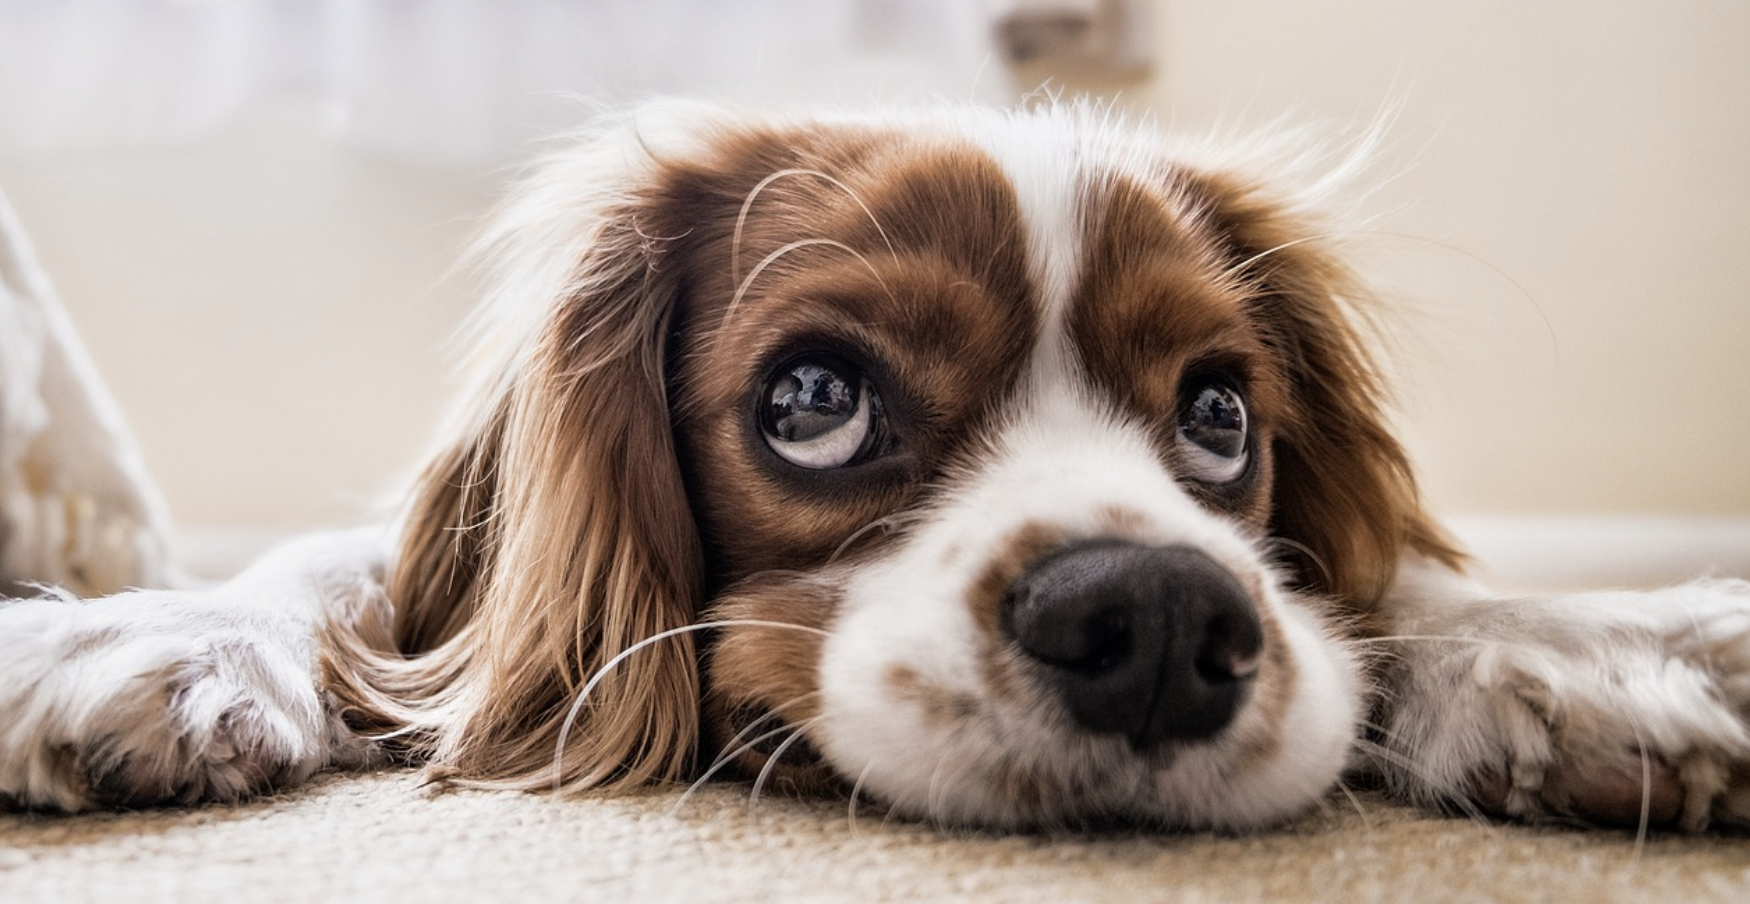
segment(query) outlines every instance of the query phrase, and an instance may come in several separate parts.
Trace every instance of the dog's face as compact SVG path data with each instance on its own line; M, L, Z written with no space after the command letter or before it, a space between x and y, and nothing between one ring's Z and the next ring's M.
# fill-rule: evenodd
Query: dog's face
M834 782L913 814L955 823L1052 826L1110 819L1238 828L1279 820L1327 791L1346 763L1363 705L1359 667L1346 645L1405 544L1437 545L1417 510L1402 455L1383 428L1371 375L1343 313L1344 276L1318 231L1284 200L1230 174L1173 157L1154 139L1073 111L1011 116L960 111L908 120L686 123L667 144L640 130L642 165L590 212L591 248L567 278L564 302L525 317L533 351L505 365L494 414L475 430L496 451L451 485L494 479L499 531L462 559L551 562L567 534L625 533L621 543L578 539L571 583L589 611L563 659L574 689L602 659L667 626L624 601L653 580L674 621L716 624L703 654L699 772L721 762L806 788ZM677 716L670 693L618 674L647 655L636 651L610 668L641 728L597 716L603 735L625 734L621 760L652 748ZM530 695L519 665L501 666L494 693ZM545 489L509 486L505 474L566 471ZM577 514L584 494L622 500L604 515ZM544 537L519 541L516 526L537 514ZM520 399L516 385L530 370L547 375ZM549 461L521 451L541 431Z

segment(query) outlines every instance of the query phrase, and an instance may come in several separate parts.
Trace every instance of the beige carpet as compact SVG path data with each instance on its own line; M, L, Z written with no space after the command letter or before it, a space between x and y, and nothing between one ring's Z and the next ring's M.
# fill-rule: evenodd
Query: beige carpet
M607 901L647 902L932 901L1443 902L1750 901L1750 838L1653 836L1641 846L1632 834L1531 828L1425 816L1368 797L1332 799L1328 808L1282 830L1254 837L1131 834L1054 838L949 834L865 814L851 820L844 804L763 798L750 807L745 786L713 786L675 810L678 792L654 791L634 797L570 800L513 793L427 792L413 771L322 778L301 790L241 806L76 817L0 815L0 902L70 902Z

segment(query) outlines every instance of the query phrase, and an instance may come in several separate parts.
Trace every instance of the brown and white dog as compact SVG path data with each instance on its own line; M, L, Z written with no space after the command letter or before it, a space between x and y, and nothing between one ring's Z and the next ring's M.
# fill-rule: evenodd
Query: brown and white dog
M1295 154L1172 142L1078 107L780 118L669 104L616 119L546 164L511 203L486 244L494 287L479 316L479 380L393 527L301 540L212 591L135 591L87 603L43 598L0 607L0 794L18 806L56 809L226 799L294 783L321 769L399 759L425 762L454 781L567 792L735 772L802 789L839 789L941 823L1025 828L1121 823L1248 830L1293 816L1331 791L1347 769L1370 769L1404 800L1509 814L1702 828L1750 822L1750 584L1714 580L1658 592L1496 599L1461 576L1464 558L1420 506L1408 461L1386 427L1379 376L1365 350L1358 290Z

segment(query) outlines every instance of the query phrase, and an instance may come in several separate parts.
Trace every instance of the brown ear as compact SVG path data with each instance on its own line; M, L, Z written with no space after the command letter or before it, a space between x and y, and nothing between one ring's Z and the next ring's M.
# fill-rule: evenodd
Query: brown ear
M1330 234L1266 189L1232 178L1201 176L1192 179L1195 194L1207 199L1208 221L1226 244L1239 276L1258 286L1251 314L1286 367L1290 412L1274 438L1272 536L1285 540L1283 552L1307 589L1328 595L1365 616L1389 586L1403 554L1418 554L1457 569L1465 558L1422 507L1408 457L1387 426L1387 403L1377 368L1363 343L1364 323L1354 305L1364 297L1356 279L1330 252Z
M357 724L399 737L412 754L461 779L517 787L590 787L680 776L696 744L699 688L694 645L689 634L661 641L614 661L640 641L693 622L702 594L701 553L675 456L663 383L663 339L685 267L672 259L655 268L647 206L625 160L646 159L616 144L547 170L509 211L488 253L498 265L496 297L487 305L483 347L491 357L483 387L448 443L422 475L405 518L388 588L398 614L378 643L392 640L395 650L331 657L329 669ZM596 167L590 159L624 158Z

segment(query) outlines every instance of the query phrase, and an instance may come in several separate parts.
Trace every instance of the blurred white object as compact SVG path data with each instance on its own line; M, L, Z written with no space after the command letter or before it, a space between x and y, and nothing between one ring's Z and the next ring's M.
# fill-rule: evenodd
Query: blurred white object
M252 99L283 91L315 92L329 103L337 132L363 146L424 162L472 165L506 161L529 142L584 120L581 102L616 103L651 95L700 95L767 103L904 101L935 97L1003 103L1019 96L999 51L996 21L1026 13L1005 0L470 0L62 0L54 3L0 0L0 156L18 157L175 142L210 128Z
M1750 518L1683 516L1471 516L1450 518L1448 523L1493 585L1522 592L1572 590L1584 587L1651 588L1702 577L1750 578Z
M39 267L7 202L0 196L0 597L18 589L17 581L59 585L85 596L105 595L130 587L164 586L170 579L166 506L149 478L135 443Z

